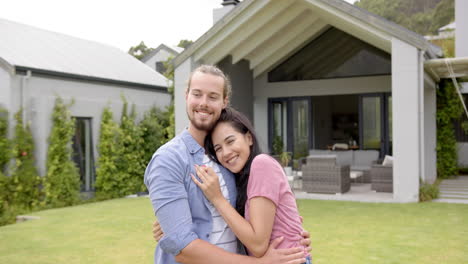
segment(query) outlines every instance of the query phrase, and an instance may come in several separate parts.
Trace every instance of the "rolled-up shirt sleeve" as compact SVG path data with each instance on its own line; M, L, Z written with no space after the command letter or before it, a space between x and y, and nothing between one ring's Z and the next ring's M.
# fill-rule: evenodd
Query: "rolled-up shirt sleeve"
M184 179L186 167L183 163L181 158L177 153L166 150L156 153L149 164L146 170L144 180L149 192L150 197L154 211L164 233L163 238L159 241L159 245L162 250L169 254L176 255L191 242L199 237L192 230L192 219L191 212L188 201L188 195L184 185Z

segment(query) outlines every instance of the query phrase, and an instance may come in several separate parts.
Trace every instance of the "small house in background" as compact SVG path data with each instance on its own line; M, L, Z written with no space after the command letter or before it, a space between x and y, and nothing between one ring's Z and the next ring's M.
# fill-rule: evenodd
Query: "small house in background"
M152 70L144 64L130 55L114 47L6 20L0 18L0 105L10 111L10 135L13 131L13 114L22 108L24 121L30 123L35 143L35 154L39 173L44 176L46 171L45 165L48 145L48 139L52 125L51 116L56 97L60 96L67 102L75 101L70 108L72 116L76 118L76 133L74 137L74 158L80 171L82 191L92 191L95 178L95 162L98 156L97 147L101 117L104 107L110 106L117 122L120 118L123 103L121 97L125 96L130 105L135 103L137 115L141 117L144 112L154 106L164 108L170 104L171 97L167 91L168 80L159 73Z
M166 71L166 69L164 63L165 62L170 58L174 58L184 50L183 48L174 46L170 46L163 44L161 44L141 60L144 63L149 66L156 71L162 74Z

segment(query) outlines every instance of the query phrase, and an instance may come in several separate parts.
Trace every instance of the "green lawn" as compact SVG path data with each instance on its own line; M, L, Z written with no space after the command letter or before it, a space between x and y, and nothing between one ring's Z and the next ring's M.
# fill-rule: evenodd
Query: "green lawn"
M312 238L314 263L319 264L406 263L420 263L455 264L468 263L468 205L441 204L437 203L403 204L382 204L305 200L299 200L298 205L303 216L305 228L310 231ZM153 259L154 243L151 236L152 210L148 198L136 198L134 199L120 199L66 208L42 211L33 214L41 217L41 219L0 227L0 263L33 263L152 263Z

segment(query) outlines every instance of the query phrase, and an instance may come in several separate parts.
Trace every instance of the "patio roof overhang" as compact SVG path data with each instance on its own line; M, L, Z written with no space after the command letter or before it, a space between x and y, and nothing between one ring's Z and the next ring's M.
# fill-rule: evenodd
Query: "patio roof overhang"
M451 58L435 59L429 60L424 63L424 67L427 73L437 82L441 79L446 78L453 78L451 77L460 78L468 78L468 57L460 57L458 58Z
M243 60L249 61L249 67L253 72L254 78L270 70L330 27L335 27L378 48L391 54L392 48L392 38L397 38L426 52L427 58L435 58L442 55L441 50L428 42L421 36L382 18L341 0L245 0L216 24L186 50L175 58L174 62L176 67L191 56L196 63L215 64L231 54L233 64Z

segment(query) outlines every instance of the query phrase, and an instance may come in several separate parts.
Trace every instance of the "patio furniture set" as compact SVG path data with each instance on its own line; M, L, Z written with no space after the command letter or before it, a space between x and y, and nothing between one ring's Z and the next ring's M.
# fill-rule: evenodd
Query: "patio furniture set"
M371 183L371 189L380 192L393 192L393 169L391 156L387 156L383 163L379 163L379 152L376 150L348 150L342 151L320 150L309 150L309 155L306 159L306 163L301 166L302 174L302 187L303 191L317 193L344 193L350 190L351 182L366 183Z

